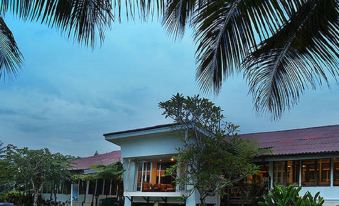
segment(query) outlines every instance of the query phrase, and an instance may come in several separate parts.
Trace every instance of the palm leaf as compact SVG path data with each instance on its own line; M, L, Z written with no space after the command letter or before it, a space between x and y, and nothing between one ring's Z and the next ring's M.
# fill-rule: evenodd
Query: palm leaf
M16 42L11 31L10 30L7 26L2 17L0 17L0 79L7 74L10 75L15 75L17 71L20 67L22 63L23 57L17 46Z
M285 25L271 37L262 42L259 49L249 55L245 62L245 73L250 85L250 90L253 95L256 110L264 113L269 112L273 114L273 118L279 118L285 109L289 109L298 102L300 96L307 87L315 88L323 82L328 82L328 75L330 74L336 79L339 75L339 69L337 60L338 56L338 36L339 38L337 17L338 7L336 0L308 0L303 3L297 4L296 11L291 13L290 21Z
M199 7L205 3L205 1L203 0L170 0L166 2L166 10L164 14L163 20L163 24L169 33L174 35L175 37L179 36L182 37L185 31L186 25L187 23L191 21L191 19L192 15L196 12Z
M198 46L196 51L197 59L199 64L197 70L197 78L203 91L213 90L217 94L220 89L224 78L240 70L241 63L251 50L255 49L257 43L256 36L263 38L271 33L279 27L286 19L283 7L278 0L265 1L249 0L218 0L214 1L209 1L198 9L193 21L195 29L195 40Z
M104 32L106 28L108 28L113 20L112 7L112 2L109 0L20 0L16 1L6 0L0 0L0 13L3 15L9 12L22 19L32 21L38 21L46 24L49 26L58 28L68 36L73 38L82 43L93 46L96 39L98 38L102 41L104 38Z

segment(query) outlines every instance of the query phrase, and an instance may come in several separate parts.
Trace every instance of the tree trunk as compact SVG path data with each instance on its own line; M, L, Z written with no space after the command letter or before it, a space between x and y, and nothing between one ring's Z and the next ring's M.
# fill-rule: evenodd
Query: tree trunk
M205 198L200 198L200 206L205 206Z
M34 190L33 201L33 206L38 206L38 200L39 192L36 190Z

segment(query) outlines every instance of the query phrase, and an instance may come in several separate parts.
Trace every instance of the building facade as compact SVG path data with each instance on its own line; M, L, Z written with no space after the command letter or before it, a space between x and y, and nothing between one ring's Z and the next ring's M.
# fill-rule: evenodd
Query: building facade
M177 150L182 144L182 139L185 131L178 125L169 124L145 128L105 134L105 139L121 147L121 155L123 162L125 172L123 181L124 187L125 206L154 204L181 205L190 205L195 206L199 200L199 194L194 190L192 194L188 194L188 191L192 191L191 188L180 188L174 182L175 177L166 173L166 169L172 166L176 162L175 157ZM219 205L219 197L212 196L207 198L206 203L212 205ZM180 171L177 171L177 175L180 175Z
M114 180L97 179L95 180L78 181L79 194L77 199L73 201L73 206L99 206L102 200L108 198L118 198L119 187L122 187L121 183ZM72 161L72 166L70 169L73 174L90 174L94 172L91 167L95 165L108 165L117 163L121 161L121 156L120 151L113 151L107 153L94 155L87 157L79 158ZM43 190L42 198L47 201L66 203L66 205L70 205L71 201L71 182L65 182L58 187L56 196L52 193L52 189L48 185L44 186Z
M318 191L325 200L325 206L339 206L339 125L282 131L247 134L241 135L240 137L255 142L260 148L264 148L268 151L256 159L257 164L260 165L260 170L255 177L249 177L248 182L253 182L264 187L271 188L276 184L284 185L293 184L303 186L302 192L310 191L313 195ZM178 125L168 124L144 128L104 134L106 140L121 146L121 156L124 167L124 177L123 181L124 187L125 206L153 204L157 205L166 204L194 206L199 204L199 194L193 190L192 194L187 193L193 188L179 188L173 181L175 177L168 175L165 170L175 163L175 156L177 148L181 146L185 131ZM246 194L241 194L235 186L230 192L231 196L223 200L217 195L209 196L205 202L209 205L233 205L246 203ZM181 175L179 170L176 175Z

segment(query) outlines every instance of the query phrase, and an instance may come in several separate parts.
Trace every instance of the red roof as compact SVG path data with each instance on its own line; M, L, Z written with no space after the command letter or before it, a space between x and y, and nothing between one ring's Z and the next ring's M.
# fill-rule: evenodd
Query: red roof
M326 126L309 128L288 130L282 131L267 132L246 134L240 135L242 139L243 138L255 140L260 148L271 148L271 152L273 152L268 155L285 155L319 153L328 153L339 152L339 125L333 125L331 126Z
M119 162L121 158L121 154L120 151L112 151L112 152L101 154L100 154L93 156L75 159L76 160L72 161L72 170L80 170L89 169L91 166L96 165L108 165L114 163Z

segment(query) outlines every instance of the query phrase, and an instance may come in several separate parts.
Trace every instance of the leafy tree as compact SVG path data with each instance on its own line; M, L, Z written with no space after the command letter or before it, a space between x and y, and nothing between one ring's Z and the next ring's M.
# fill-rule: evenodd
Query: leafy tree
M51 155L50 163L50 167L49 171L47 175L47 179L46 184L49 184L51 187L51 191L52 189L51 196L53 193L54 197L54 202L58 201L57 200L57 197L58 187L66 182L71 182L71 173L69 169L71 164L71 160L75 158L74 157L57 153Z
M191 192L198 191L200 195L200 204L205 206L205 199L211 193L222 195L226 188L248 176L255 173L257 168L252 162L253 158L258 152L257 147L247 141L238 138L237 135L238 126L225 121L225 118L220 107L216 106L210 100L197 96L189 97L185 97L181 94L177 94L167 101L159 103L159 106L164 110L163 114L167 118L171 118L177 123L176 127L183 127L185 131L183 135L183 146L178 148L177 165L170 170L171 174L179 169L180 173L176 180L180 187L186 187Z
M38 202L38 198L42 191L43 186L49 181L53 181L57 178L61 178L62 181L68 173L69 165L66 157L64 157L60 154L53 154L47 149L32 150L27 148L19 148L12 146L7 150L6 158L9 164L8 166L13 174L16 187L19 190L31 193L33 194L33 205L37 206Z
M6 146L1 142L0 143L0 194L4 193L13 188L14 183L14 179L13 172L12 168L9 166L10 164L7 158L7 154L6 156L8 150L11 146L10 145Z

